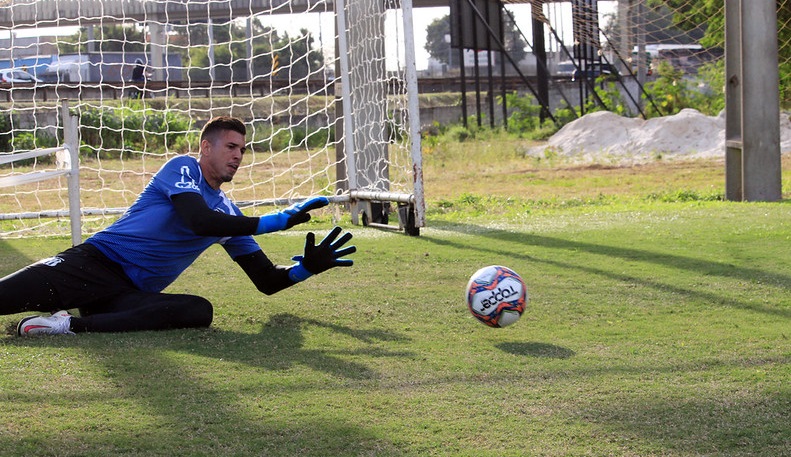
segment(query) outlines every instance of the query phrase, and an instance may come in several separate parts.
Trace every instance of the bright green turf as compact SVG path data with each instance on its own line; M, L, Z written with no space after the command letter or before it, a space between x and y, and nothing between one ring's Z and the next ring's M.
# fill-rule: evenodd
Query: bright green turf
M333 270L270 298L259 294L221 249L211 249L168 290L206 295L215 305L215 322L210 330L22 339L9 335L0 336L0 456L47 455L72 456L140 455L410 456L427 455L509 456L698 456L791 456L791 205L710 202L614 204L600 202L528 212L514 211L497 217L433 215L420 237L350 226L358 250L353 268ZM531 303L519 323L505 329L490 329L472 319L461 297L470 273L487 264L504 264L518 271L528 283ZM0 241L0 275L66 247L66 239ZM303 232L259 237L271 259L282 264L301 251ZM21 315L0 316L1 326L13 326ZM321 220L311 228L324 233L331 226Z

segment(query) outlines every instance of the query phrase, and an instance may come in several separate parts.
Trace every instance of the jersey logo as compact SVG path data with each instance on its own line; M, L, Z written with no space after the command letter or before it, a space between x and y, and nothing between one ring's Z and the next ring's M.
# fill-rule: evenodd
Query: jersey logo
M181 189L189 189L200 190L196 183L194 179L190 175L190 171L188 166L182 166L180 172L181 170L181 180L173 184L175 187Z
M50 267L54 267L58 265L60 263L64 261L64 259L58 256L54 256L56 257L52 257L41 260L39 263L46 265Z

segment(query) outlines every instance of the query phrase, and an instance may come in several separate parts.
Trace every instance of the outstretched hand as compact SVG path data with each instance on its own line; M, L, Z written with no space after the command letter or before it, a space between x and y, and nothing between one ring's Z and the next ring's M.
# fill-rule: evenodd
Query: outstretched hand
M291 268L289 275L293 281L301 281L313 275L321 273L334 267L348 267L353 265L353 259L342 258L357 251L356 246L342 247L354 236L348 231L338 238L338 235L342 232L341 228L336 226L319 244L315 244L315 233L309 232L306 236L304 255L293 257L299 262Z
M311 216L309 211L323 207L329 204L329 199L326 197L315 197L292 205L282 211L266 215L259 218L259 222L255 233L256 235L288 229L298 224L304 223L310 220Z
M328 205L329 201L327 197L315 197L299 203L294 204L282 211L287 217L285 228L286 230L298 224L304 223L310 220L311 216L308 212Z

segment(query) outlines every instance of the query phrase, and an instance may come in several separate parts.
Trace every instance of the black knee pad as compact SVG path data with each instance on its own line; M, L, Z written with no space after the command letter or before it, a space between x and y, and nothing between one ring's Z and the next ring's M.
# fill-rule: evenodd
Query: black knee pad
M199 296L183 294L168 294L169 300L168 308L170 312L170 320L174 328L184 328L209 327L213 319L213 306L209 300Z

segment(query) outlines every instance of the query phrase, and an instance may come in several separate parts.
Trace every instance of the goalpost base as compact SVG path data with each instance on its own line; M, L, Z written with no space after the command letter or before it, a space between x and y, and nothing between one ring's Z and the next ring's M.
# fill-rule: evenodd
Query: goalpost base
M353 203L353 210L354 214L359 214L359 219L363 226L395 231L401 231L410 236L419 236L420 232L420 228L416 225L415 206L413 202L396 202L397 206L398 225L389 225L389 216L391 208L391 202L387 201L358 201Z

